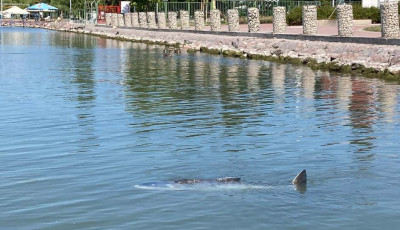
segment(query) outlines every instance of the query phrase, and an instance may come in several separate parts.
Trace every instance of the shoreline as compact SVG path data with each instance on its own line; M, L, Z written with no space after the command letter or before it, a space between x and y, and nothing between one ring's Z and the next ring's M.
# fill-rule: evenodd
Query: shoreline
M343 73L356 74L360 74L366 77L372 77L390 80L400 81L400 46L394 45L380 45L349 43L332 41L317 41L274 38L266 38L258 36L240 36L224 35L224 33L198 33L189 31L148 29L134 28L115 28L103 26L82 26L78 25L72 26L68 24L62 26L56 23L52 23L45 25L32 27L54 30L58 31L79 33L120 40L179 47L189 52L201 52L226 56L253 59L272 61L283 63L301 64L309 66L314 69L329 70ZM334 39L341 39L339 36Z

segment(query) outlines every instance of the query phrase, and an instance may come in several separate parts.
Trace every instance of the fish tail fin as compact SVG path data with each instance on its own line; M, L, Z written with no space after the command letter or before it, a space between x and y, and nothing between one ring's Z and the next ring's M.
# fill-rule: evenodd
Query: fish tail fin
M303 170L299 173L298 173L296 177L292 180L292 184L297 185L303 185L307 183L307 177L306 170Z

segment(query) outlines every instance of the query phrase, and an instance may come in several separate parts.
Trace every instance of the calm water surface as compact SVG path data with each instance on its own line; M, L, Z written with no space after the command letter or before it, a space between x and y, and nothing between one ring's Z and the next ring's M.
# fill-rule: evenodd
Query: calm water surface
M0 229L322 229L393 229L400 224L400 175L399 134L400 124L400 85L377 80L312 70L302 66L282 65L264 61L253 61L198 54L182 54L167 58L162 56L163 47L108 40L95 37L34 29L0 28ZM244 184L228 186L203 185L184 189L140 189L137 185L154 181L158 182L189 178L214 178L226 176L235 176L243 178ZM299 191L289 184L291 180L302 169L308 169L309 182L306 191Z

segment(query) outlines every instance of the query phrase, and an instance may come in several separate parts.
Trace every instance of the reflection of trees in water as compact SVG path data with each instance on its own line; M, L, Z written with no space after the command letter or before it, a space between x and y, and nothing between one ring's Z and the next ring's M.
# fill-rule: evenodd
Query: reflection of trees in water
M82 137L79 141L80 147L79 152L86 152L92 150L94 145L90 144L91 140L97 139L94 133L94 125L95 121L92 109L95 105L94 102L96 98L95 91L95 84L93 64L95 57L94 47L96 47L96 38L79 34L65 33L58 33L54 41L56 45L69 47L68 52L64 52L63 60L62 71L71 77L70 83L76 91L71 98L77 102L76 110L77 114L78 124L82 131L81 133Z

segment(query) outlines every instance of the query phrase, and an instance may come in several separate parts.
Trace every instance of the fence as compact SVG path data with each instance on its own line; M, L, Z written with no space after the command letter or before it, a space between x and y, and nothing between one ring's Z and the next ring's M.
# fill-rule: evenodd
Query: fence
M304 1L282 0L228 0L226 1L216 1L215 8L221 11L222 15L226 15L229 9L238 9L240 17L247 16L247 9L250 7L257 7L259 10L261 16L272 16L273 7L278 6L282 6L286 7L287 12L292 8L304 5L321 5L321 1ZM189 12L190 17L194 17L194 12L198 10L203 11L207 15L213 7L210 2L206 3L202 2L164 2L162 3L156 4L154 8L147 10L150 11L156 11L158 12L163 11L167 12L184 10Z

